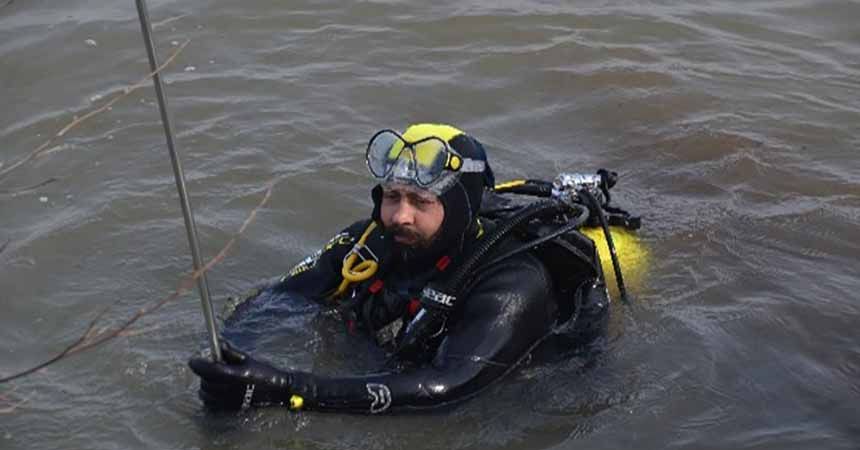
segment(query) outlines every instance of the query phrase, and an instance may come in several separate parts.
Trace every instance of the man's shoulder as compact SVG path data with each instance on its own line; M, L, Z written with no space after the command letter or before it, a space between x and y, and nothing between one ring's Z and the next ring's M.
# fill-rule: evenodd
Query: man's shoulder
M503 238L503 241L498 243L485 260L479 270L504 271L545 271L546 269L541 258L536 255L534 249L522 247L527 243L525 239L515 233L512 233ZM486 228L491 229L495 224L488 224ZM481 239L476 239L475 244L480 245Z
M326 245L326 249L339 245L351 244L357 241L368 228L373 221L374 220L367 218L369 219L362 219L354 222L341 230L330 238Z
M304 258L288 272L288 277L293 277L299 274L303 273L316 266L318 261L322 258L332 258L337 259L342 258L345 253L351 249L354 244L359 241L360 237L372 220L366 219L357 221L330 237L326 243L312 254Z
M549 289L551 283L550 274L543 261L530 250L523 250L497 261L492 261L492 255L488 262L478 267L474 279L476 288L483 284L491 286L498 284L502 284L514 287L518 291L522 292L538 290L542 292ZM504 247L500 253L505 253ZM508 248L516 247L514 245Z
M359 241L364 232L365 232L373 221L370 219L364 219L355 222L340 231L329 239L320 251L322 253L326 253L334 249L352 247L352 245Z
M372 219L368 218L354 221L336 233L335 236L344 234L352 236L361 235L372 221Z
M548 271L542 262L527 250L513 255L500 261L479 267L474 277L464 293L465 307L464 314L468 317L506 317L508 321L516 317L531 317L534 313L541 317L552 309L548 303L553 300L552 289L553 283Z

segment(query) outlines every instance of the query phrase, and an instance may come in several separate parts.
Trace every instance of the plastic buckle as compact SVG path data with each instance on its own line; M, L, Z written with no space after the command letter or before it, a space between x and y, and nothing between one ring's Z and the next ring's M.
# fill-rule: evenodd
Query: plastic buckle
M368 246L364 244L356 243L344 257L342 262L345 264L347 259L353 254L359 257L363 261L370 259L378 263L379 259L375 254ZM361 252L365 251L369 255L367 256Z

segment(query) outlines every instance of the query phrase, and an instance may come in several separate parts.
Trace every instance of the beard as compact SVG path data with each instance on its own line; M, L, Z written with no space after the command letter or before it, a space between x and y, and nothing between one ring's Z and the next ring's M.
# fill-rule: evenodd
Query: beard
M413 251L420 251L429 249L433 244L436 238L437 233L429 237L424 236L414 230L404 227L395 225L389 228L389 229L397 245Z

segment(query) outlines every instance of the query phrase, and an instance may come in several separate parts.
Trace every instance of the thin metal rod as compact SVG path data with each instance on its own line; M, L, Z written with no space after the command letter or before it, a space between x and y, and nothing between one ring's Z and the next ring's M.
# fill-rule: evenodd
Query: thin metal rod
M212 354L216 362L222 360L218 338L218 333L214 318L206 274L200 271L203 267L192 209L187 193L184 175L175 147L173 131L167 106L167 100L160 74L157 72L158 64L153 41L148 11L144 0L136 0L137 7L144 41L148 55L151 69L156 74L152 76L159 105L162 121L173 168L176 184L179 195L183 213L195 272L199 273L197 284L201 299L201 303L209 337Z

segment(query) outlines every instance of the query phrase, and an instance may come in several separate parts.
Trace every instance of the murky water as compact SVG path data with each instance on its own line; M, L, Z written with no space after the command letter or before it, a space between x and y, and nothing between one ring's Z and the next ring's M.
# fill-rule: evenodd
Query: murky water
M374 130L421 121L448 121L486 142L498 178L550 177L559 172L610 168L624 174L614 197L645 217L641 236L654 253L647 279L633 290L639 307L632 311L615 304L614 344L600 366L583 372L579 361L526 368L461 406L432 414L371 417L258 410L241 417L209 417L201 410L185 360L206 342L197 298L192 292L141 320L129 335L63 361L27 378L0 387L0 448L517 448L693 448L854 449L860 445L860 349L857 263L860 214L860 3L853 1L581 1L567 6L541 1L388 2L164 0L149 2L161 58L191 40L164 74L205 255L211 258L233 235L261 198L269 181L277 180L272 198L209 279L218 301L283 272L342 226L368 214L370 181L363 166L363 144ZM112 304L103 324L115 324L171 293L191 264L153 91L146 86L49 144L49 152L0 177L0 254L0 376L43 362L78 337L97 313ZM0 1L0 171L5 171L69 123L121 92L149 71L132 0ZM327 324L297 315L293 366L323 365L356 342L325 338ZM335 355L313 356L322 347Z

